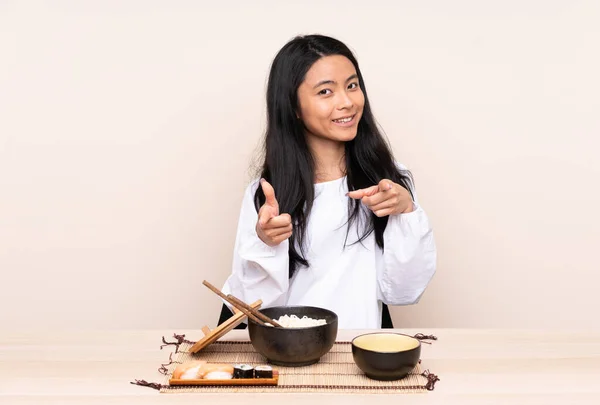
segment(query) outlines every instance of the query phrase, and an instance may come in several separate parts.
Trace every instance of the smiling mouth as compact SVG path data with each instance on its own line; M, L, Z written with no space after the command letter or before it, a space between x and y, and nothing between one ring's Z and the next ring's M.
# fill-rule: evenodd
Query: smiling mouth
M354 118L356 114L354 115L338 119L331 120L335 123L342 124L343 124L351 122Z

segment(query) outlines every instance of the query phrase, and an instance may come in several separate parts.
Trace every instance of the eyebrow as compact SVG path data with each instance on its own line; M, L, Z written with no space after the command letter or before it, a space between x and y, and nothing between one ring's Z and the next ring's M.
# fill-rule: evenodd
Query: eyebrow
M315 89L323 85L328 84L335 84L337 83L333 80L325 80L318 82L313 88ZM355 73L346 79L346 83L353 79L359 78L357 77L359 76Z

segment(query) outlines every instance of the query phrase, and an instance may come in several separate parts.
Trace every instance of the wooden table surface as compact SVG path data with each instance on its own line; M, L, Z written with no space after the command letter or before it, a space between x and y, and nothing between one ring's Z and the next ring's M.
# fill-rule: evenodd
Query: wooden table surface
M173 331L193 341L203 336L201 331L134 330L130 331L70 331L32 332L4 331L0 336L0 404L200 404L246 404L251 405L304 403L308 398L312 405L319 403L363 403L442 404L600 404L600 330L568 331L450 329L404 330L397 331L413 335L419 332L438 336L438 340L422 348L423 367L440 376L434 391L421 394L262 394L258 393L230 394L161 394L153 389L129 384L134 378L161 383L164 377L157 370L161 363L166 363L173 346L159 350L162 336L173 342ZM339 330L338 340L348 340L365 331ZM247 339L247 331L235 329L222 339Z

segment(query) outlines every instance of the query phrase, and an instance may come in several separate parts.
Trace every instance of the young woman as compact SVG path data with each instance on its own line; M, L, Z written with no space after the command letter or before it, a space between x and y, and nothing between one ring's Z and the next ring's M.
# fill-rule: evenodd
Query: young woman
M279 305L309 305L327 308L338 314L340 329L380 328L384 305L409 305L418 301L436 270L436 250L432 230L423 208L419 206L409 172L395 160L378 128L370 106L364 81L357 61L347 46L332 37L309 35L294 38L280 50L272 63L267 88L267 123L262 174L246 188L239 219L232 271L222 290L249 303L261 298L264 307Z

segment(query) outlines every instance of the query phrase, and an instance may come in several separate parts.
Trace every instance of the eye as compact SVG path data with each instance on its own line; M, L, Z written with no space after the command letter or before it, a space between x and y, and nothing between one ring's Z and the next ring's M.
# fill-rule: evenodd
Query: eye
M358 84L359 83L354 82L352 83L347 87L350 89L355 89L359 87Z
M322 95L327 95L332 93L330 89L324 89L322 90L317 94Z

